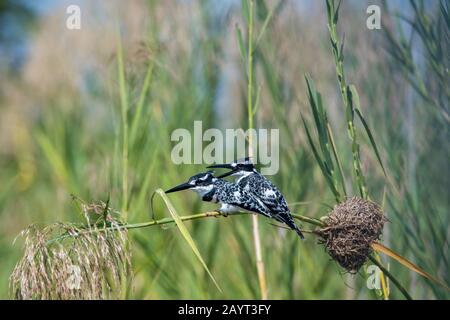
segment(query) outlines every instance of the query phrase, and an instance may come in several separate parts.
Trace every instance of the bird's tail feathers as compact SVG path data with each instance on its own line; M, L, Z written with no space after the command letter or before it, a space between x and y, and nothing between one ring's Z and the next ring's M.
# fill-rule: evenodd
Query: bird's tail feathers
M300 229L295 223L293 219L290 215L289 213L282 213L284 214L279 214L274 218L277 220L287 225L299 235L302 240L304 239L304 236Z

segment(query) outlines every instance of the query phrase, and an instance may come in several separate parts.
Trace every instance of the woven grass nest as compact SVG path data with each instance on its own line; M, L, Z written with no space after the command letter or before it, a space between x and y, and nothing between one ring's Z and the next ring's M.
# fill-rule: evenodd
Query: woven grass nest
M323 244L327 252L336 262L347 271L351 273L356 273L366 261L372 250L371 244L380 238L384 224L387 220L383 214L379 205L373 202L357 197L352 197L341 203L336 205L329 215L323 221L326 226L314 232L320 237L319 244Z

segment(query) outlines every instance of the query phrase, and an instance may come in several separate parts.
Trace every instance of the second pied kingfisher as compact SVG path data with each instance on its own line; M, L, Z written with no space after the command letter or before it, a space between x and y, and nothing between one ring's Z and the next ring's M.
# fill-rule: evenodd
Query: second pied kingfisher
M166 191L166 193L170 193L188 189L197 192L202 200L208 202L220 203L221 207L217 211L225 215L226 215L232 212L245 211L256 213L261 213L266 215L264 206L249 193L244 191L244 187L236 183L226 181L213 176L212 170L204 173L200 173L189 178L188 181Z
M284 197L275 185L264 176L258 172L249 158L246 158L241 161L237 161L227 164L222 164L209 166L208 168L224 168L232 170L218 177L219 178L223 178L227 176L237 176L236 183L252 200L257 202L260 209L257 212L274 219L285 224L293 230L304 240L304 237L301 231L294 221L290 212L290 210Z

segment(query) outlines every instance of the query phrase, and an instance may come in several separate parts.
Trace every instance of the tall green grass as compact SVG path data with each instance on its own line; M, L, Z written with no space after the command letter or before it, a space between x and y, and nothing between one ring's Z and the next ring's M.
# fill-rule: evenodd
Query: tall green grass
M295 213L317 219L326 214L333 202L355 192L382 203L385 185L383 170L377 162L381 159L396 189L387 191L385 206L391 220L389 245L448 283L446 222L448 205L445 201L446 182L439 178L433 162L440 159L441 176L449 150L444 138L431 128L439 121L424 108L417 113L421 126L427 133L429 147L422 149L419 128L415 135L420 155L416 181L407 181L403 169L408 145L405 137L397 132L405 123L404 117L392 117L391 106L401 106L400 91L382 87L396 84L386 79L388 58L380 62L382 72L371 73L365 83L352 81L359 56L346 60L346 73L335 96L336 78L334 62L338 62L342 53L339 45L330 52L329 35L312 26L303 33L314 33L320 49L312 53L293 38L290 29L301 34L287 12L294 12L287 1L275 2L255 1L253 49L248 51L245 36L235 31L234 18L242 27L247 25L245 8L232 13L232 27L212 28L216 22L208 10L213 1L199 3L201 14L191 22L173 20L170 42L161 37L162 24L150 23L141 48L146 54L143 62L136 59L126 34L122 35L106 72L95 75L88 88L90 100L82 99L79 93L63 86L58 92L42 98L45 106L27 126L23 126L23 149L16 149L9 158L1 157L0 176L5 183L0 192L1 245L0 295L8 298L8 277L21 254L20 240L12 247L11 241L21 229L34 222L48 224L58 221L82 222L83 218L71 199L71 193L87 201L110 199L110 206L126 213L127 225L137 226L128 232L134 277L128 297L142 299L261 298L253 241L251 219L245 215L226 218L189 219L195 215L215 209L214 205L202 202L187 192L169 198L200 254L203 264L188 244L162 199L155 196L152 213L150 197L155 190L168 188L204 168L199 165L176 166L172 163L170 133L177 128L192 128L193 120L203 120L204 128L217 127L223 122L214 107L221 78L222 58L228 56L235 57L226 50L230 43L242 42L241 55L247 61L249 52L253 51L253 68L252 95L247 94L249 82L240 70L237 98L231 99L228 114L238 128L248 126L249 116L254 116L254 127L280 129L280 173L271 178L282 190ZM294 235L259 219L259 228L268 295L272 299L337 299L349 297L363 298L374 297L367 289L364 277L356 277L349 288L340 268L317 245L312 237L301 243ZM449 292L412 275L406 268L382 259L383 264L414 297L447 298ZM298 65L298 74L309 73L320 90L313 89L313 81L295 81L289 75L290 63L311 56L327 58L316 65ZM304 115L312 140L323 139L316 150L322 160L318 166L300 117L300 112ZM159 3L150 1L146 7L151 21L158 21L157 11L164 7ZM336 117L318 91L323 92L329 102L337 98L343 106ZM330 70L332 81L317 71L320 63ZM187 41L175 34L180 29L193 31ZM350 55L357 44L348 37L345 45ZM344 1L340 13L352 12L353 8ZM238 69L247 71L249 66L233 60ZM358 104L351 82L358 88L361 109ZM314 103L319 123L308 110ZM397 290L391 290L390 298L403 297ZM144 228L154 218L162 224ZM222 291L212 282L209 272L214 276ZM378 129L368 134L366 127ZM325 13L327 8L324 2L320 10ZM348 120L353 122L352 130L347 126ZM315 137L313 127L320 128ZM27 172L35 173L25 180ZM401 86L409 86L404 78ZM327 90L329 82L334 90Z
M328 27L332 51L336 68L336 72L344 109L348 135L351 142L351 153L353 178L351 183L352 189L357 188L361 197L366 199L371 198L362 169L362 162L360 154L360 145L358 141L355 123L356 114L366 134L374 156L381 168L386 180L385 190L390 187L395 195L389 196L391 200L400 194L389 178L382 161L375 138L362 114L359 96L355 86L347 84L344 69L344 47L337 34L337 23L339 19L340 1L337 6L334 0L327 0ZM306 76L308 96L318 139L317 144L313 139L311 132L305 120L303 122L308 140L315 158L338 204L343 198L347 197L346 180L344 176L342 163L334 141L333 133L323 104L322 97L316 90L310 77ZM411 299L411 295L386 267L382 263L377 253L369 259L382 270L381 278L385 273L407 299ZM429 284L433 287L437 284L443 284L440 280L420 270L419 272L430 280ZM396 254L390 256L395 258L405 266L409 267L413 265L400 255ZM382 278L383 290L378 293L383 294L385 299L389 299L389 293L386 287L386 280ZM433 230L433 223L429 223L430 234L434 235L439 234ZM418 16L419 23L424 22L425 18ZM384 203L384 193L383 199L377 200ZM412 268L417 272L416 265ZM387 38L392 42L392 37ZM443 288L448 287L444 283ZM417 8L413 5L415 9L417 14Z
M388 67L400 75L399 80L407 85L400 86L400 92L406 91L408 98L398 102L406 106L402 112L403 119L390 118L391 125L383 127L382 134L392 181L394 196L387 196L387 202L392 211L393 229L402 234L402 238L395 245L411 255L415 262L433 271L446 282L450 280L448 272L443 271L448 268L448 232L447 228L449 221L447 196L449 169L447 164L450 151L448 140L449 135L448 114L449 106L448 83L448 70L449 62L445 55L450 43L448 16L449 9L447 1L436 1L427 5L422 1L411 1L405 8L410 15L385 5L386 11L390 12L389 26L384 31L384 47L388 55ZM424 296L431 295L442 298L449 296L443 289L433 283L427 283L428 288L419 289L414 287L418 280L412 273L408 278L414 293ZM400 127L409 133L409 139L397 134ZM381 118L386 120L389 114L385 113Z

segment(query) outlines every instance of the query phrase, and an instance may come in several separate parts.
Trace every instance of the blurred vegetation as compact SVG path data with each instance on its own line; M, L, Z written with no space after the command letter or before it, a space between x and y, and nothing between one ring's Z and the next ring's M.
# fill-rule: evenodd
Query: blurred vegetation
M237 25L246 39L245 5L211 1L150 1L82 3L83 21L82 30L70 31L64 28L65 8L56 6L38 22L39 27L30 39L30 49L24 66L13 78L4 72L0 73L0 220L0 297L8 298L8 278L22 254L22 241L12 244L14 237L31 223L50 224L56 221L79 222L84 220L69 194L90 202L110 199L110 206L122 212L122 218L131 224L151 220L150 198L155 189L172 187L191 175L204 169L202 165L173 165L170 156L174 143L169 138L175 128L193 129L193 120L203 120L203 128L247 128L247 81L238 45ZM361 113L371 130L387 175L382 170L371 140L362 127L357 148L350 144L342 88L336 79L336 67L327 27L327 8L324 1L257 1L255 7L255 30L265 30L253 53L255 99L259 91L255 128L280 128L280 172L271 178L285 194L293 212L319 218L327 214L337 198L311 150L301 116L309 123L314 123L304 75L309 73L321 95L344 173L335 177L346 194L366 196L382 205L390 222L386 224L382 242L449 284L449 182L448 63L449 31L447 2L435 0L424 5L418 0L396 7L382 3L382 29L372 31L365 28L367 2L342 1L336 34L340 40L344 36L345 78L358 89ZM185 222L206 264L223 291L219 291L180 234L174 223L128 231L134 276L130 297L140 299L260 298L253 246L251 216L242 216ZM346 275L311 236L301 243L296 236L261 219L259 224L269 299L336 299L381 297L367 289L365 277ZM449 293L380 254L382 261L416 299L450 298ZM187 192L170 198L179 215L189 215L216 208ZM368 194L351 177L356 149ZM170 216L163 200L154 198L154 211L158 219ZM403 298L402 294L391 284L390 298Z
M17 69L23 62L24 58L24 48L26 45L26 35L31 32L37 21L37 12L35 12L30 4L24 1L2 0L0 3L0 67L2 72L6 72L12 69ZM11 72L10 76L14 76L13 72Z

